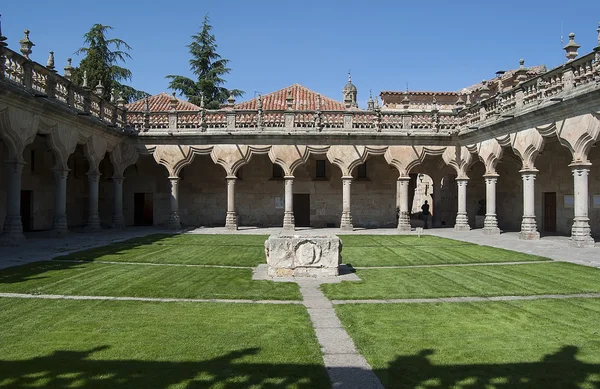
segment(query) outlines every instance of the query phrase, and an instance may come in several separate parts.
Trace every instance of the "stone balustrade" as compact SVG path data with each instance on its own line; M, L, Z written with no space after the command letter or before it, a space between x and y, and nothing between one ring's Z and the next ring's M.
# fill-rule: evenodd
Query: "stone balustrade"
M88 115L95 118L108 125L122 129L127 127L127 119L124 101L113 103L98 96L89 89L76 85L66 77L59 75L56 71L38 63L5 47L0 46L0 80L18 87L38 97L45 97L75 110L77 114Z

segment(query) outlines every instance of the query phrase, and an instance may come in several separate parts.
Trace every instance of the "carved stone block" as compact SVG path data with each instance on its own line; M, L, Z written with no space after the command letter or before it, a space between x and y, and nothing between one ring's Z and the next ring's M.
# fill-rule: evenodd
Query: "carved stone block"
M283 232L279 234L271 235L265 242L265 251L268 267L268 273L270 277L293 276L306 276L310 277L325 276L337 276L341 258L342 242L336 235L313 235L291 234Z

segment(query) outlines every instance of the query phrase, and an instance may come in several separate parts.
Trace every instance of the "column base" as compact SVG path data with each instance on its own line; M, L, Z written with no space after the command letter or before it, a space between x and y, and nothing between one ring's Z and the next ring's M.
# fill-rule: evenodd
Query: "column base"
M84 231L89 232L95 232L101 230L100 218L97 214L89 217L88 220L87 224L84 229Z
M402 212L400 213L398 223L397 230L400 231L404 232L411 231L412 229L410 222L410 217L408 213L409 212Z
M483 230L484 235L500 235L501 232L499 228L497 227L484 227Z
M485 235L498 235L500 234L500 230L498 227L497 219L495 214L489 214L485 216L484 222L484 226L483 231Z
M113 219L112 223L111 228L116 229L124 229L125 227L124 218L122 214L120 215L113 215Z
M521 230L519 234L519 239L524 240L540 240L540 234L537 230L537 226L536 222L535 217L529 216L524 216L521 226Z
M176 213L171 213L169 217L169 220L167 226L169 229L173 229L177 230L181 229L181 225L179 215Z
M227 212L225 228L229 230L237 230L238 228L237 214L234 212Z
M575 219L572 228L571 237L569 240L569 244L571 247L582 248L586 248L595 247L595 242L591 235L591 230L589 224L589 219L580 220Z
M55 215L53 219L52 230L51 228L50 236L58 238L63 237L67 235L68 233L67 217L63 214L64 215Z
M25 238L23 234L22 227L21 216L6 216L2 234L0 237L0 245L18 245L24 242Z
M470 231L471 227L468 223L468 218L466 214L458 214L456 220L456 222L454 228L455 231Z
M353 231L353 227L352 218L351 214L348 212L343 212L342 215L340 225L340 229L343 231Z
M295 219L293 213L289 212L285 212L284 215L283 225L283 229L286 230L294 231L295 229Z

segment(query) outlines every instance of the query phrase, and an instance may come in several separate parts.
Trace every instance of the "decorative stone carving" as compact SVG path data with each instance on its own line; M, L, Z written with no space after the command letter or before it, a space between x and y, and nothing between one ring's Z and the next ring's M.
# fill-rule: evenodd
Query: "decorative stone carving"
M341 263L342 242L336 235L314 235L291 234L283 232L276 235L271 235L265 242L265 253L268 266L268 275L272 277L292 276L300 277L337 276L339 272L338 268Z

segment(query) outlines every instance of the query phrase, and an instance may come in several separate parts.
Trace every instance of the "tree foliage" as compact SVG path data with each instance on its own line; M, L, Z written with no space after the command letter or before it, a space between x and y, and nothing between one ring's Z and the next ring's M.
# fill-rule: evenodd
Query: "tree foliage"
M79 85L83 85L84 73L87 73L87 86L93 89L101 82L104 87L104 93L103 98L110 99L113 90L126 100L127 103L150 95L145 92L137 90L129 86L122 84L121 81L127 81L131 80L132 74L130 70L119 65L131 57L128 51L132 49L125 41L117 38L107 39L107 31L114 29L110 25L94 24L90 30L84 36L84 42L85 46L77 50L75 54L84 56L78 67L73 70L72 81Z
M237 97L242 96L244 92L240 90L236 89L229 90L222 86L225 82L223 76L229 73L231 69L227 67L229 60L222 58L216 51L217 47L215 37L211 32L212 28L208 15L206 15L200 32L192 36L192 42L187 46L192 57L189 62L193 73L197 78L197 82L185 76L173 75L168 75L167 78L171 80L169 84L169 88L177 91L188 99L193 104L200 105L203 95L205 107L209 109L218 109L223 102L224 104L230 95Z

